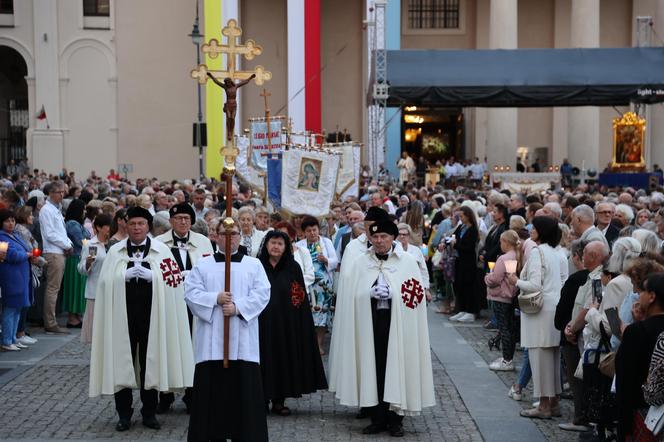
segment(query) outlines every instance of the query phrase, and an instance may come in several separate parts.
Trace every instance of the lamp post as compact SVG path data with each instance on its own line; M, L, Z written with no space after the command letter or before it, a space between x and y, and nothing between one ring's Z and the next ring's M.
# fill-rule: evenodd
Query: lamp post
M196 138L199 155L199 179L204 178L204 169L203 152L201 127L203 118L202 111L201 84L197 81L197 93L198 107L196 131ZM200 65L201 61L200 52L200 45L203 40L204 35L199 32L199 9L198 0L196 0L196 13L192 31L189 35L191 37L192 41L196 48L196 53L197 65Z

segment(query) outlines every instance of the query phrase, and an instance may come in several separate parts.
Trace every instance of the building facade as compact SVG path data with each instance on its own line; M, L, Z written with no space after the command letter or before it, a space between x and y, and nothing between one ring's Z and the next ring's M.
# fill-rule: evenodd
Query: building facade
M27 156L30 166L56 173L63 167L85 175L92 169L101 174L114 167L132 178L143 176L180 179L199 176L198 153L192 142L192 126L197 114L197 84L188 75L196 63L196 50L190 38L197 0L0 0L0 106L8 111L0 113L0 162ZM269 104L272 115L291 115L295 129L333 132L347 130L355 140L367 142L367 99L371 42L366 28L372 25L373 0L198 0L203 39L220 36L221 27L230 18L237 18L244 32L242 39L251 38L263 47L263 55L238 64L248 70L259 64L272 72L272 80L264 85L271 94ZM637 44L637 17L651 16L655 32L664 21L664 0L386 0L385 43L387 49L494 49L596 47L629 47ZM528 163L539 159L543 166L558 164L568 157L574 165L601 170L612 158L612 119L627 109L593 107L506 109L468 108L462 109L436 108L407 110L403 108L386 111L386 165L393 170L402 149L421 154L423 134L454 147L447 154L486 158L490 165L513 165L517 155L527 156ZM223 144L222 90L209 82L202 89L203 120L208 124L208 145L204 153L206 175L217 176L221 166L218 150ZM641 110L647 119L646 163L664 165L664 106L654 105ZM236 132L246 127L248 118L265 114L261 87L248 86L240 91ZM662 45L663 31L649 33L652 45ZM222 62L203 58L208 65ZM47 118L36 118L43 108Z

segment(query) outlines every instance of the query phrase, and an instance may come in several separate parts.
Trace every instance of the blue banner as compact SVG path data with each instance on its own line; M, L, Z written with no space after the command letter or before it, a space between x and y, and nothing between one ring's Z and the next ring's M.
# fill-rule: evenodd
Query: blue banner
M282 154L276 154L267 156L267 176L268 180L267 187L268 198L272 203L275 209L281 209L282 165Z

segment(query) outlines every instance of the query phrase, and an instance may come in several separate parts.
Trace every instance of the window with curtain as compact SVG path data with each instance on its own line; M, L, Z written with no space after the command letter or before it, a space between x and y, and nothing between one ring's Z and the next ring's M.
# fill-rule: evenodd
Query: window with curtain
M428 30L445 29L458 29L460 26L460 0L408 0L408 21L410 29Z
M109 17L110 13L110 0L83 0L83 8L84 16Z

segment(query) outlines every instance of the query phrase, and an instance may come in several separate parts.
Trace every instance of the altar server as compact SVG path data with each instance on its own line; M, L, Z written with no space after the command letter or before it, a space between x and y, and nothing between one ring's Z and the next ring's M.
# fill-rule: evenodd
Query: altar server
M240 233L236 220L231 235L231 277L230 292L225 286L225 233L223 222L219 224L218 239L218 252L212 256L203 258L195 265L186 279L185 300L197 320L194 332L194 350L196 366L188 436L188 441L231 440L268 441L266 414L261 378L258 318L270 299L270 283L260 261L239 251ZM230 320L229 367L223 368L224 320Z
M140 385L143 425L158 430L160 425L155 416L158 391L172 391L192 386L194 370L193 353L183 292L182 275L169 250L163 243L147 238L152 222L152 215L145 208L133 207L127 211L127 238L111 247L102 266L95 304L90 371L90 397L102 394L114 394L119 419L115 430L126 431L131 426L132 406L132 391ZM136 370L139 366L139 379L136 378Z

